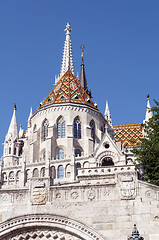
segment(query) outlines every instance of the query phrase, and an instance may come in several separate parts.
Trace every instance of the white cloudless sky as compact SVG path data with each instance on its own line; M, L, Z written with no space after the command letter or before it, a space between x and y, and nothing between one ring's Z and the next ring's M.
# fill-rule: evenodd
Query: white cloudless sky
M26 131L27 121L31 105L34 111L38 108L39 104L49 93L53 87L55 74L59 74L62 60L63 47L65 38L64 28L67 22L70 22L72 30L71 37L73 49L74 64L76 73L80 73L81 55L79 46L83 43L85 46L84 59L86 75L89 88L91 88L94 102L97 102L99 110L104 113L106 99L108 100L113 122L113 124L138 123L142 122L145 116L146 104L146 94L150 94L151 105L153 105L153 99L159 100L159 8L159 0L150 1L144 0L119 0L97 0L99 1L87 0L76 1L72 0L60 0L56 1L52 0L0 0L0 7L0 101L1 105L0 124L0 142L3 143L8 130L13 111L13 104L17 103L17 116L18 126L22 125Z

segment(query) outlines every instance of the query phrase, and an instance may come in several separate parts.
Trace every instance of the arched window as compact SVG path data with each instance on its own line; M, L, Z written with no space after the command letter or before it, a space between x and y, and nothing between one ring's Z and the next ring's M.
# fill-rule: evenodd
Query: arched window
M65 174L66 172L66 178L70 178L71 176L71 165L69 163L66 167Z
M81 139L81 123L79 117L76 117L74 121L74 138Z
M58 152L58 159L64 159L64 150L63 149L59 149Z
M9 147L9 154L11 154L11 147Z
M81 157L81 151L78 149L76 149L75 152L75 157Z
M76 175L78 175L78 169L81 168L81 164L79 162L77 163L76 164Z
M64 138L65 136L65 122L63 117L61 117L58 121L57 126L58 134L58 138Z
M63 166L61 164L58 168L58 178L63 178L64 176Z
M102 161L102 166L109 166L114 165L114 163L111 157L105 157Z
M17 171L16 176L16 181L19 182L20 176L20 171L21 170Z
M37 168L36 167L33 171L33 177L39 177L39 173Z
M90 121L91 133L91 137L93 140L94 143L95 141L95 124L94 120L92 120Z
M41 172L40 173L41 177L45 177L45 167L43 167L42 169L41 167Z
M9 181L14 181L15 177L14 172L12 170L9 174Z
M14 155L16 155L16 148L14 148Z
M42 160L45 161L46 159L46 153L47 152L43 151L42 156Z
M47 120L45 120L43 124L43 140L45 141L48 136L48 125L49 125Z

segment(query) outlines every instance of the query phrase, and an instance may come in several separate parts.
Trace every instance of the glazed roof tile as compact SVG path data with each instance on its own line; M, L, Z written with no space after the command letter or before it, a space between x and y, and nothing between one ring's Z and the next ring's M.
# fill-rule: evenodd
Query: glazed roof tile
M61 78L57 83L50 93L45 99L42 104L39 108L46 106L53 105L51 104L66 103L73 103L84 104L92 107L96 109L97 109L90 97L83 88L78 81L74 75L71 71L67 71Z
M140 139L143 137L142 128L141 123L135 123L133 124L129 124L115 125L113 126L115 133L115 139L117 142L121 142L124 147L130 148L135 147L140 145L141 141Z

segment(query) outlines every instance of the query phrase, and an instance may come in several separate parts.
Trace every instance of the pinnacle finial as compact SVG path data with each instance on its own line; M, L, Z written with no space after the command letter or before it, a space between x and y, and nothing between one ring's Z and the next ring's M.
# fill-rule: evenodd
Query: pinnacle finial
M64 31L66 32L66 35L71 35L70 32L72 31L71 27L69 23L67 23L66 28Z
M14 110L17 110L16 104L14 102Z
M84 55L83 54L85 46L82 44L80 48L81 48L81 55L83 61L83 57Z
M149 94L147 94L147 102L149 99Z

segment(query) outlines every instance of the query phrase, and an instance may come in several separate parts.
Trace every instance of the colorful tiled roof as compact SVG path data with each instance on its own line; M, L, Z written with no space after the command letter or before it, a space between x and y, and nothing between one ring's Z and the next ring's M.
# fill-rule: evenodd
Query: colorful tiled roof
M131 148L140 145L141 140L140 140L143 136L141 123L128 124L116 125L113 126L115 133L115 138L118 143L120 141L124 147Z
M61 78L57 83L53 89L43 102L40 108L44 106L48 106L53 104L64 103L76 103L88 105L96 109L97 109L90 97L83 88L78 81L72 72L68 71L61 77Z

